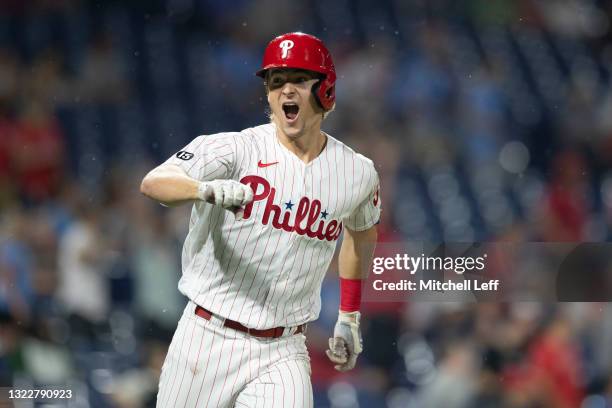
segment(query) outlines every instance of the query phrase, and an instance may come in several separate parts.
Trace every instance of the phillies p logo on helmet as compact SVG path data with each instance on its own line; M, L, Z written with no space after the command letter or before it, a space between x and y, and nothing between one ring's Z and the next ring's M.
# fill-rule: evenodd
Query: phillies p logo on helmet
M291 40L283 40L279 45L279 47L283 50L282 53L282 57L283 59L287 58L288 52L290 49L294 47L294 42Z

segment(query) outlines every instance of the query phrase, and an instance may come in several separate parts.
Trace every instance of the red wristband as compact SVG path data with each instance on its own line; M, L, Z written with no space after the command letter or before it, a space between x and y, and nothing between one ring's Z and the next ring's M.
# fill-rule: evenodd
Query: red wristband
M340 310L346 312L350 312L359 311L361 302L361 297L362 289L361 285L362 281L361 279L347 279L340 277Z

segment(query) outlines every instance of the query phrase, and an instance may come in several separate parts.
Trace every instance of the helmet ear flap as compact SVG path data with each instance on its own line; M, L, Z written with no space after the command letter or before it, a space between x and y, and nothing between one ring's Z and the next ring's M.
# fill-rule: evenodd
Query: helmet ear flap
M327 78L322 78L313 86L312 91L318 104L323 110L328 111L333 105L335 97L335 84Z
M312 87L311 91L319 107L320 107L325 110L325 109L321 101L319 96L319 92L321 84L324 79L321 79L315 83Z

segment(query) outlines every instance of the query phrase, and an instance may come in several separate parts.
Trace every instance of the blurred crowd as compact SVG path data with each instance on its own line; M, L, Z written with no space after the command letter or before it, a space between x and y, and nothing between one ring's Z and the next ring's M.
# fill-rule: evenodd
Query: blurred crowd
M507 241L606 242L612 237L612 5L600 0L327 1L270 1L156 0L151 2L10 0L0 3L0 386L29 389L45 385L73 389L72 406L115 407L154 406L158 374L185 300L177 291L181 246L187 230L188 208L165 209L139 196L139 183L146 172L198 135L244 128L266 122L264 88L255 76L265 44L275 35L297 29L320 36L332 51L338 72L337 107L325 122L323 129L374 160L381 176L384 213L380 228L380 242L419 240L437 242ZM339 375L323 355L338 311L337 271L333 265L323 285L321 317L308 331L316 406L575 408L612 408L612 309L608 303L486 303L368 302L364 304L364 352L355 371Z

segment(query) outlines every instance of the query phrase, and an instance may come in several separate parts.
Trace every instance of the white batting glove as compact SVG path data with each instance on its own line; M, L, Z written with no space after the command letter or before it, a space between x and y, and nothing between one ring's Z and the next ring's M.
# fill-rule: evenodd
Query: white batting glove
M329 350L325 351L328 357L335 364L335 369L342 372L354 369L358 355L362 352L363 348L360 327L360 312L346 312L340 311L338 319L334 329L334 337L329 339Z
M243 214L243 207L253 201L253 191L249 186L234 180L215 180L200 183L198 190L198 198L209 203L221 206L226 209L231 211L235 214L237 219L241 219Z

